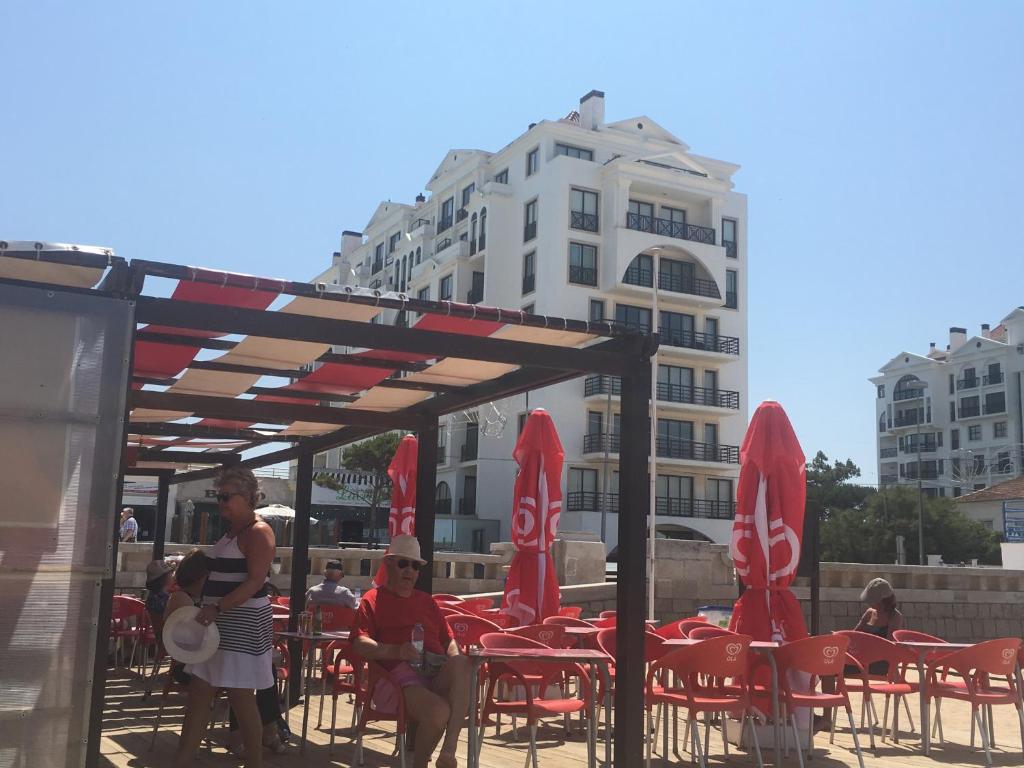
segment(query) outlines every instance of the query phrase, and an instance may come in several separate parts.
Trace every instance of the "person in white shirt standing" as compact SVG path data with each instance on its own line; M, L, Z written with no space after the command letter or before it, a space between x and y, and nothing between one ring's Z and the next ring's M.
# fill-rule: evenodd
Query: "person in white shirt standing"
M127 542L132 543L137 541L138 535L138 524L133 516L134 510L130 507L126 507L122 509L121 518L121 524L119 534L121 542Z
M358 601L352 591L340 584L344 574L343 565L340 560L329 560L326 564L324 574L324 581L320 584L316 585L309 589L306 595L306 605L326 605L341 606L355 609L358 605Z

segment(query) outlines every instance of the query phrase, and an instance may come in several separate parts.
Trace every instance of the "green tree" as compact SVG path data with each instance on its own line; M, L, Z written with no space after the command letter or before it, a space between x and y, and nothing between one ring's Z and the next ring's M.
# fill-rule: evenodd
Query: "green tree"
M818 451L814 458L806 467L807 496L806 509L808 515L816 512L827 520L834 508L842 509L856 507L875 491L871 487L854 484L849 481L861 475L860 468L849 459L844 462L837 460L831 463L828 456L823 451Z
M400 432L389 432L348 446L343 452L342 463L347 469L369 473L372 480L366 499L370 507L371 530L376 530L378 518L378 509L382 500L386 498L391 483L386 471L396 452L402 436Z

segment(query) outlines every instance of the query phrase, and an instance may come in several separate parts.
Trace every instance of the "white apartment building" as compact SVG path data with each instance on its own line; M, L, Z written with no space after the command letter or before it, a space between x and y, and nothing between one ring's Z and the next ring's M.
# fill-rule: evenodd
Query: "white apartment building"
M869 379L876 388L876 418L878 441L878 472L880 485L917 484L919 465L922 487L927 495L957 497L1021 475L1024 440L1024 422L1021 415L1021 375L1024 370L1024 308L1016 308L993 329L985 323L977 336L968 337L966 328L950 327L948 346L942 351L933 342L926 356L904 351L880 368L880 375Z
M662 333L657 359L657 527L659 535L728 541L731 532L740 445L747 421L747 296L746 197L733 189L734 164L696 155L679 139L646 116L606 123L604 93L592 90L566 118L540 121L499 151L449 150L413 204L382 202L361 232L345 231L331 267L315 279L403 292L412 297L482 304L559 317L613 319ZM600 533L606 511L606 544L613 549L617 540L619 403L616 379L591 375L454 418L442 425L443 463L438 466L438 520L457 523L459 541L468 549L482 549L486 539L507 539L515 472L512 449L528 409L544 407L552 414L565 450L565 498L560 529ZM339 466L339 450L317 459L325 467ZM382 322L415 322L390 312Z

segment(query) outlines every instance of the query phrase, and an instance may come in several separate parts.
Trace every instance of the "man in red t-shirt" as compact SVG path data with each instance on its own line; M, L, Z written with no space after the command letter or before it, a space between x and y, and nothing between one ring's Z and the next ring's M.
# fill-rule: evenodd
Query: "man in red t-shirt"
M427 563L421 558L418 539L409 535L399 535L393 538L384 561L386 572L385 584L366 593L362 598L352 632L354 650L364 658L378 663L390 672L391 679L401 690L408 718L418 723L414 747L413 768L426 768L437 744L444 734L444 742L435 765L439 768L456 768L455 750L468 706L470 669L469 660L461 654L444 618L430 594L415 589L418 572ZM423 629L423 655L416 650L411 641L413 629L418 623Z

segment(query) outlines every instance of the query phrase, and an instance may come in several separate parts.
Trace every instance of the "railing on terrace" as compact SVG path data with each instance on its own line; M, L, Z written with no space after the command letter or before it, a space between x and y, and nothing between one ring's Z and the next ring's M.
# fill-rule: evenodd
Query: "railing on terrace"
M439 234L444 231L452 227L453 223L453 219L450 217L442 219L439 219L437 226L436 233Z
M714 443L706 443L689 440L659 436L656 441L657 457L698 461L728 463L739 463L739 447Z
M453 243L452 239L447 237L435 244L435 254L441 252L451 246Z
M597 286L597 270L596 268L571 265L569 269L569 281L572 283L593 286Z
M475 461L478 456L478 445L476 444L466 443L461 446L460 453L460 460L464 462L469 461Z
M679 275L673 275L665 271L660 271L658 278L658 288L664 290L717 299L722 297L715 281L698 278L685 278Z
M452 500L448 498L446 499L435 499L435 514L442 515L451 515L452 505Z
M975 388L979 386L981 379L977 377L967 378L957 380L956 387L957 390L968 389Z
M881 448L879 451L879 455L881 459L890 458L895 458L897 455L897 447L889 447L887 448Z
M982 382L983 386L986 386L1003 383L1004 381L1004 374L1000 371L999 373L986 375L982 376Z
M581 491L569 491L566 496L566 511L603 511L605 494L599 492ZM618 493L608 493L608 512L618 512Z
M594 375L586 378L584 385L584 396L604 395L611 394L615 396L621 395L621 378L607 375Z
M740 355L740 339L735 337L690 331L670 330L662 327L659 331L661 342L666 345L702 350L734 355Z
M1005 402L997 404L992 404L986 403L984 406L984 412L986 415L993 414L1005 413L1006 409Z
M924 388L916 388L902 389L898 388L893 390L893 401L901 401L913 399L919 399L923 397Z
M922 441L920 451L922 453L932 453L938 450L938 445L934 442L928 442ZM917 445L907 442L903 450L903 454L911 454L916 455L917 451Z
M473 304L479 303L483 301L483 288L475 288L470 290L467 294L467 303Z
M895 474L882 474L880 477L881 484L894 484L898 482L898 476Z
M459 500L458 511L459 509L459 515L465 515L470 516L476 514L476 508L475 499L469 498L463 498Z
M658 399L669 402L735 409L739 409L739 392L734 391L660 382L656 386Z
M468 210L465 208L461 208L456 211L455 221L460 222L468 218Z
M592 232L597 232L599 228L599 219L597 214L590 214L577 211L570 211L570 227L574 229Z
M656 501L656 514L660 515L715 519L732 519L735 514L735 501L725 501L657 496Z
M627 268L623 276L622 283L644 287L653 287L653 269L647 268L642 268L634 265Z
M919 423L927 423L923 416L920 420L917 413L911 413L912 414L897 415L893 422L895 427L900 427L913 426Z
M382 286L383 282L380 278L376 278L369 283L368 286L371 289L377 289Z
M716 245L716 233L714 228L695 225L630 212L627 213L626 228L634 230L648 232L662 236L704 243L712 245Z
M603 453L607 442L609 453L618 453L620 445L620 434L614 433L607 436L601 433L592 433L584 435L583 453ZM606 437L609 438L606 442Z
M939 475L938 471L934 468L922 467L920 479L931 480L938 479ZM919 479L916 470L916 464L907 464L905 478L907 479L914 480Z
M730 258L737 258L737 244L735 241L731 241L725 240L722 244L725 248L726 252L726 256Z
M959 418L977 417L981 415L981 410L980 405L973 405L969 406L959 406L958 413Z

